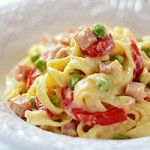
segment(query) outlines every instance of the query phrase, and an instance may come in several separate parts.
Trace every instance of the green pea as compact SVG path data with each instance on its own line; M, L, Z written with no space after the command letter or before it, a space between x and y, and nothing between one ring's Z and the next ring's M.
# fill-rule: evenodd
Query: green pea
M93 33L99 38L104 38L106 36L107 32L106 27L105 29L104 25L100 24L96 24L91 27Z
M40 54L35 52L33 52L30 57L31 61L34 62L40 57Z
M97 83L96 83L99 88L103 91L107 91L106 92L110 90L110 85L109 80L105 77L98 77L97 79Z
M148 47L143 47L141 50L145 52L148 57L150 58L150 47L146 48Z
M36 96L31 96L29 99L29 100L36 109L35 97Z
M39 59L35 61L34 64L36 68L37 68L42 72L44 72L46 69L46 61L45 60L41 60Z
M114 58L118 60L121 65L123 65L125 61L125 58L124 57L120 55L116 55Z
M74 89L75 86L82 78L79 73L74 73L69 81L69 87L72 89Z
M123 134L119 134L117 135L116 135L112 138L115 139L121 140L126 139L131 139L129 137Z
M51 102L57 107L61 106L60 105L60 101L58 97L59 96L53 96L55 97L51 98Z

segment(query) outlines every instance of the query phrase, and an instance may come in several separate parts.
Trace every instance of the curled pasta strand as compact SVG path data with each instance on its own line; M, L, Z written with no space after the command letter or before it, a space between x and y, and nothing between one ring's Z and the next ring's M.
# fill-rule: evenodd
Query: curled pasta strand
M63 112L63 109L55 106L50 100L47 94L47 90L46 86L45 79L46 76L44 74L39 80L39 84L37 86L36 92L36 96L37 96L42 104L51 111L55 114L59 114Z
M49 118L46 113L47 112L45 112L41 110L36 110L38 111L26 111L25 114L26 119L27 117L27 122L28 122L34 125L47 125L55 127L60 127L70 122L71 120L71 118L64 117L60 118L61 120L62 121L58 121L53 118Z

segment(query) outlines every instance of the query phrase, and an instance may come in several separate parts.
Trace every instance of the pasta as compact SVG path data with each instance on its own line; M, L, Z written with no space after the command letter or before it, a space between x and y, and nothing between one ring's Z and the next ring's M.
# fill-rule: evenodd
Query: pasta
M14 110L19 116L28 122L45 130L61 134L88 138L109 139L123 139L136 138L146 136L150 136L150 51L150 36L146 36L138 39L132 34L128 28L116 27L112 29L108 28L104 25L100 24L95 24L88 27L83 27L79 30L56 35L57 36L50 36L39 44L33 46L29 49L28 56L19 63L8 75L6 79L6 88L5 95L10 108Z

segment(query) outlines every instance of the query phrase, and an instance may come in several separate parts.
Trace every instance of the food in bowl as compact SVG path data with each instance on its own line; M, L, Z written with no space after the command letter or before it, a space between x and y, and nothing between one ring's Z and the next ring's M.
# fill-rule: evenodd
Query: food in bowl
M128 28L116 27L112 29L102 24L94 24L94 25L82 27L76 31L71 29L64 33L58 34L54 36L47 35L40 43L34 45L29 49L28 54L23 60L19 62L7 76L6 83L6 89L5 94L10 108L21 118L34 125L46 130L57 133L77 137L108 139L127 139L150 135L150 88L150 36L146 36L139 39L132 34Z

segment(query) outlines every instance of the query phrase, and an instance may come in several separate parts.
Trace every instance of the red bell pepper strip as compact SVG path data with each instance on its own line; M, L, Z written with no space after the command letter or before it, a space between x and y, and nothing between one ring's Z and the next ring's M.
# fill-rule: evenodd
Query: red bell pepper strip
M101 125L108 125L121 122L127 120L127 116L125 111L121 108L118 108L114 107L114 108L104 112L90 112L80 109L72 109L72 112L75 117L78 121L82 122L86 125L91 126L98 125L96 124Z
M61 95L62 103L64 107L66 107L70 106L71 102L72 104L73 98L73 91L69 88L65 86L65 87L62 88Z
M42 110L46 112L49 117L52 117L54 115L48 108L44 107L42 103L40 102L38 98L35 99L36 106L38 110Z
M39 72L34 66L30 71L27 77L26 85L27 91L33 83L35 79L39 76Z
M144 100L148 101L149 103L150 101L150 97L145 97Z
M97 43L90 46L81 52L84 52L82 53L90 57L95 57L102 56L109 52L110 52L110 50L114 47L114 43L112 35L110 33L106 36L107 37L103 39L99 38L98 39Z
M136 81L140 78L139 77L143 70L143 66L142 57L140 53L139 49L134 41L130 39L128 39L129 43L130 43L131 49L133 53L134 60L135 62L136 68L134 69L133 80Z
M107 125L124 121L128 118L127 117L126 112L121 108L117 108L109 105L108 103L106 106L106 108L108 108L106 112L92 112L86 111L82 109L75 108L71 108L71 106L73 99L73 91L69 88L65 86L64 88L63 86L61 93L61 97L62 103L65 109L68 110L69 110L70 114L71 112L72 114L78 122L83 122L85 125L92 126L97 124L102 125Z

